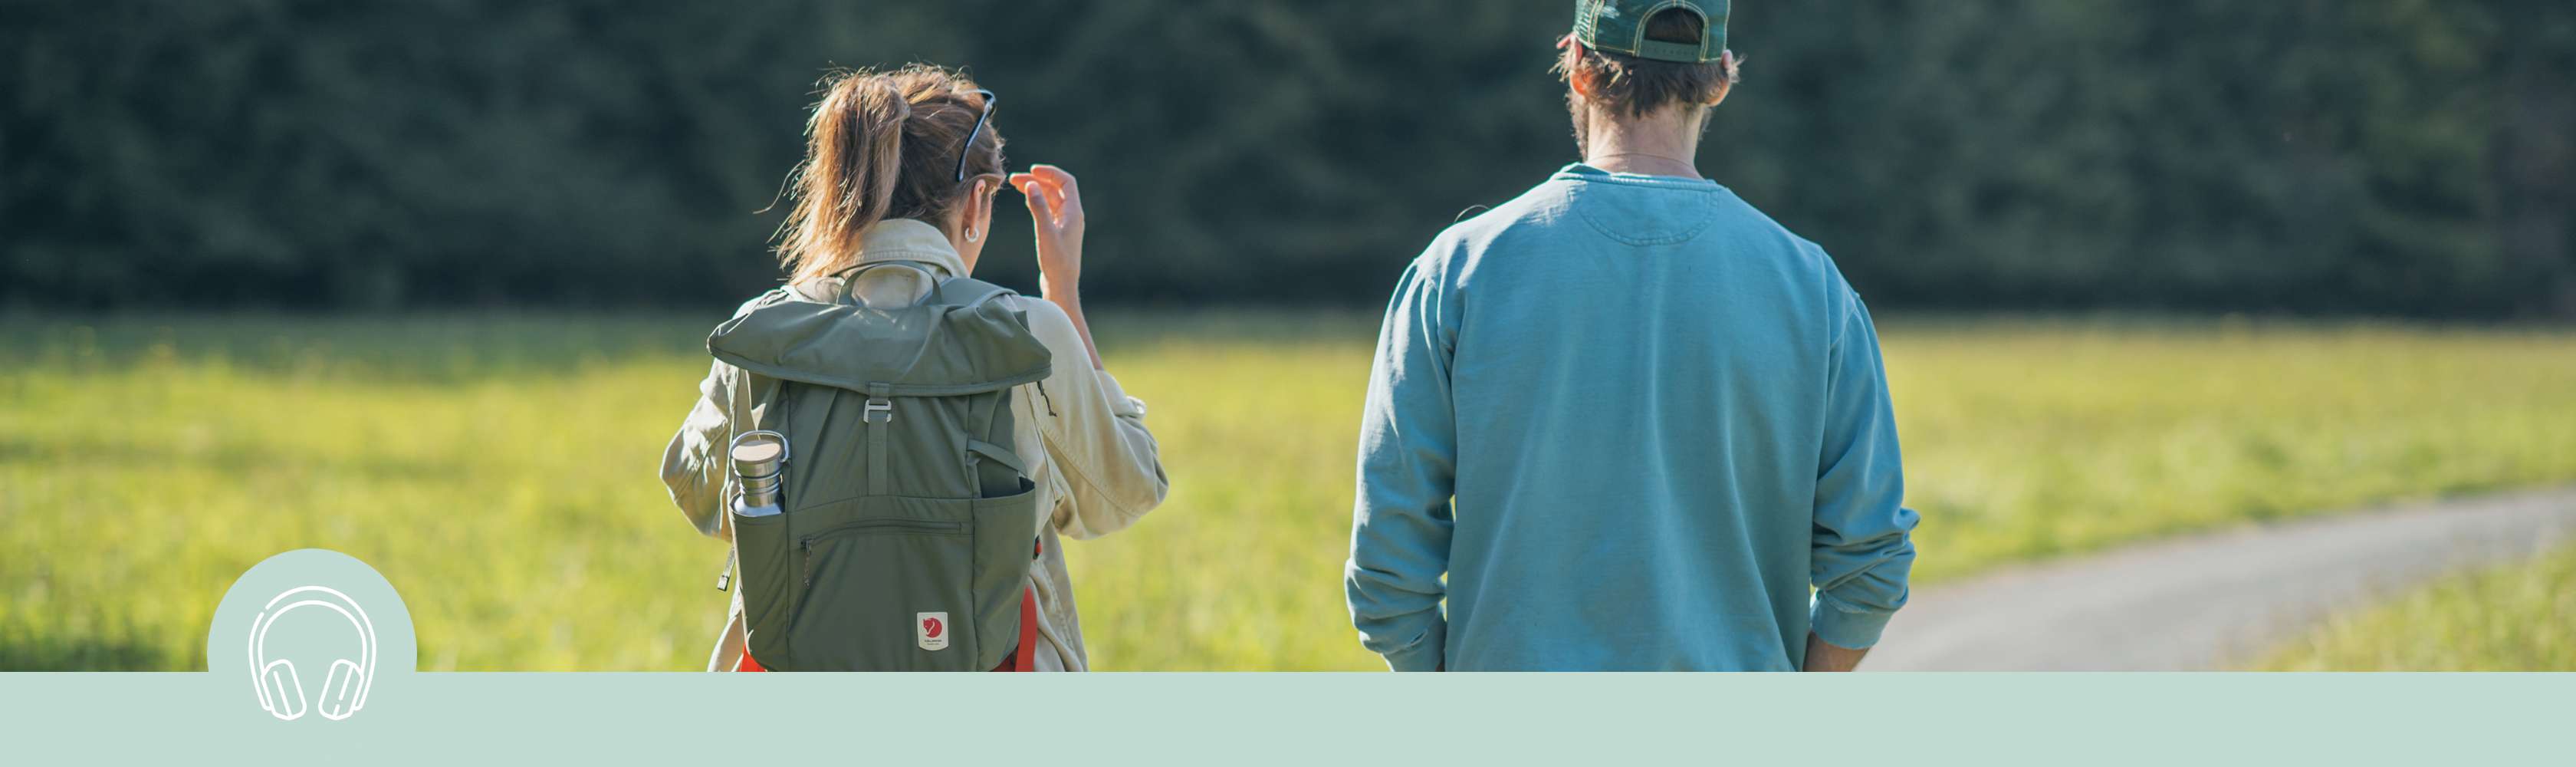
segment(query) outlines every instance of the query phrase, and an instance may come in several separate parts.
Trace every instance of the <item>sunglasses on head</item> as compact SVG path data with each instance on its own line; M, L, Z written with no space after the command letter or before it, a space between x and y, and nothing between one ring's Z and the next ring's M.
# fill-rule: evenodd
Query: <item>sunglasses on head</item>
M978 89L969 92L983 96L983 108L972 130L961 146L955 172L955 181L962 182L967 178L966 165L975 143L991 117L998 98L989 90Z

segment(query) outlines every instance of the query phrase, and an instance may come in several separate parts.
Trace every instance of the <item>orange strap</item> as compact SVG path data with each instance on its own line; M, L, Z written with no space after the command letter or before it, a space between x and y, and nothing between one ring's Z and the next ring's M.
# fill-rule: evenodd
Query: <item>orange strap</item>
M1037 622L1036 599L1033 587L1024 586L1023 602L1020 611L1018 645L1012 654L996 671L1034 671L1034 648L1037 640L1036 633ZM1043 539L1033 542L1033 560L1043 555Z
M1036 634L1037 620L1035 595L1033 589L1024 587L1023 602L1020 611L1020 622L1017 647L1010 658L997 670L1010 671L1034 671L1034 649L1037 639Z

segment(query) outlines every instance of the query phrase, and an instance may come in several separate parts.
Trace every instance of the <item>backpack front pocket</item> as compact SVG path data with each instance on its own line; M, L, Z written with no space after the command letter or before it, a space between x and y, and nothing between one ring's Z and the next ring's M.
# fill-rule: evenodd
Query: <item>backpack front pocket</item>
M969 501L868 496L805 511L792 544L798 597L787 633L793 668L803 670L975 670L979 654L973 582L975 538Z

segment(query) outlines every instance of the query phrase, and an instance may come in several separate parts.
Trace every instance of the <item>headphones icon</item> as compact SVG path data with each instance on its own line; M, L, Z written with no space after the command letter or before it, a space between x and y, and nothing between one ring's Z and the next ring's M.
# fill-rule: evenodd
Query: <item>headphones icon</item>
M253 623L249 649L254 686L263 708L278 718L291 721L302 717L308 710L308 701L293 662L283 659L269 660L265 654L266 634L281 616L301 607L322 607L338 613L358 630L360 645L354 661L349 656L336 659L327 673L318 709L327 720L343 720L361 709L375 675L376 639L371 621L356 602L340 592L323 586L304 586L282 592L268 603ZM301 594L301 599L280 606Z

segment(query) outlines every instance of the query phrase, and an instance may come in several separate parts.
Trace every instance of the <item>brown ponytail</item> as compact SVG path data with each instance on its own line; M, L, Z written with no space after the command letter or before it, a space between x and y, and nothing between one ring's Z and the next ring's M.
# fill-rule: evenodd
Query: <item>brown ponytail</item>
M949 214L980 178L1001 174L1003 142L996 128L988 123L972 148L962 146L985 106L972 81L953 71L915 64L893 72L843 72L826 78L807 128L807 156L789 178L792 211L780 231L777 251L791 282L804 282L842 272L857 262L862 235L870 227L888 218L914 218L944 227ZM954 165L960 151L968 151L966 180L955 179Z

